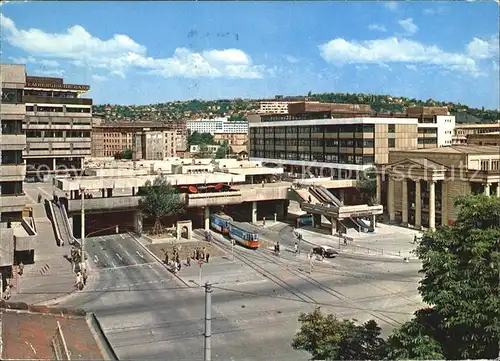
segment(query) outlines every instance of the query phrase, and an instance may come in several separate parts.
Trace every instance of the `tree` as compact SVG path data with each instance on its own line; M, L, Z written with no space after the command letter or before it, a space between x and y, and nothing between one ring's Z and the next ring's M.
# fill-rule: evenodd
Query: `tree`
M245 116L243 114L239 113L234 113L236 114L232 114L228 119L228 121L245 121L247 120Z
M416 251L423 264L422 272L424 276L418 289L427 304L433 305L434 310L443 318L442 333L452 340L452 344L443 348L444 356L449 359L469 358L473 359L498 357L500 327L500 198L479 195L456 197L455 206L458 210L458 217L453 227L443 227L436 231L425 234Z
M223 159L228 157L230 150L229 145L227 141L223 141L219 148L217 150L215 154L215 158L218 159Z
M153 226L152 234L156 235L162 233L162 229L161 218L165 216L181 213L184 209L184 205L178 192L163 176L158 176L152 183L148 180L145 185L141 190L142 199L140 201L140 207L146 215L155 218L154 228Z
M348 320L341 320L331 314L324 314L319 307L310 313L301 313L299 317L301 324L301 329L296 335L292 343L292 348L308 351L312 356L312 360L377 360L382 358L384 354L384 341L380 336L380 328L375 321L371 320L360 326L356 325L354 321Z
M358 190L366 194L371 197L375 196L377 184L376 179L376 169L372 167L368 169L361 173L359 178L358 178L356 186Z
M199 145L203 144L208 145L213 145L214 143L214 138L212 134L208 133L200 133L196 131L194 132L188 136L188 144L191 145Z
M131 160L133 156L133 153L131 149L126 149L126 150L122 152L123 159Z

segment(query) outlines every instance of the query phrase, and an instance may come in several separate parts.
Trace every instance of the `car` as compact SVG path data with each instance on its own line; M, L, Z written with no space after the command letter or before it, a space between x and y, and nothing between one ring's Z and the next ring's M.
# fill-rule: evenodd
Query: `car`
M335 258L339 253L331 247L327 246L318 246L313 248L313 254L323 256L326 258Z

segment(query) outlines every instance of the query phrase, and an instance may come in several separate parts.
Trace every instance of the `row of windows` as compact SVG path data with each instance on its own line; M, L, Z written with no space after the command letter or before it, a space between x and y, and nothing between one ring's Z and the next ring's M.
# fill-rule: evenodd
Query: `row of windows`
M14 120L2 119L1 122L1 133L6 135L10 135L23 134L22 124L22 120Z
M37 111L38 112L44 112L63 113L64 111L64 107L41 106L36 106L36 111L34 106L26 106L26 111L31 112ZM66 107L66 112L75 113L91 113L91 108L82 108Z
M271 151L251 150L251 157L274 159L289 160L308 161L323 162L345 164L373 164L375 160L373 155L355 156L353 155L333 154L298 152Z
M37 131L29 130L25 132L27 137L36 138L62 138L66 137L71 138L90 138L90 132L88 131Z
M24 162L22 156L22 151L20 150L4 150L0 152L0 160L2 165L16 165L21 164Z
M10 181L8 182L0 182L0 195L6 196L13 195L22 195L23 193L23 183L18 181Z
M375 144L374 140L348 140L326 139L286 139L288 140L280 139L255 139L252 143L256 145L282 146L291 147L300 146L309 147L307 146L316 147L333 147L364 148L373 148ZM394 139L389 139L389 141L394 141Z
M375 130L375 124L349 124L347 125L326 125L304 126L275 127L256 127L250 128L250 134L297 134L320 133L373 133ZM395 126L393 125L388 125L391 130L393 126L395 132Z

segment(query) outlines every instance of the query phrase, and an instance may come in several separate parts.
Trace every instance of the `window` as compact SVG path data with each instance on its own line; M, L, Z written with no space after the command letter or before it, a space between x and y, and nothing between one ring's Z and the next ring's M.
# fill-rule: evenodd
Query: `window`
M0 185L0 191L1 195L7 196L12 195L19 195L23 194L23 191L22 182L16 182L13 181L9 182L1 182Z
M1 102L7 104L17 104L22 103L22 90L16 89L14 89L2 88L1 98Z
M22 121L20 120L14 120L2 119L1 122L1 133L3 134L10 135L23 134L22 125Z
M395 124L389 124L388 127L388 133L395 133Z
M392 139L388 139L388 147L391 148L395 148L395 140L393 137Z
M22 155L22 151L20 150L5 150L1 152L1 164L4 165L13 165L22 164L23 162Z

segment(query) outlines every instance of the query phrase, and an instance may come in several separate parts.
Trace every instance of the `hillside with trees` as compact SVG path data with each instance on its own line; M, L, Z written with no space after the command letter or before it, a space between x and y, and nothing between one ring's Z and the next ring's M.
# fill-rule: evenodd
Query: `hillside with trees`
M247 115L259 109L259 102L266 99L242 99L203 101L205 100L196 100L170 102L147 105L132 105L128 106L116 105L95 105L93 109L94 113L105 115L111 120L146 121L164 121L186 119L211 118L226 116L232 121L244 120ZM278 95L275 99L299 101L304 100L326 102L358 104L369 104L378 113L403 113L406 107L417 106L447 106L451 114L457 116L457 123L488 123L500 120L500 111L481 108L473 108L463 104L430 99L426 100L419 100L411 98L386 95L380 95L357 93L328 93L314 94L310 92L306 96L284 97Z

